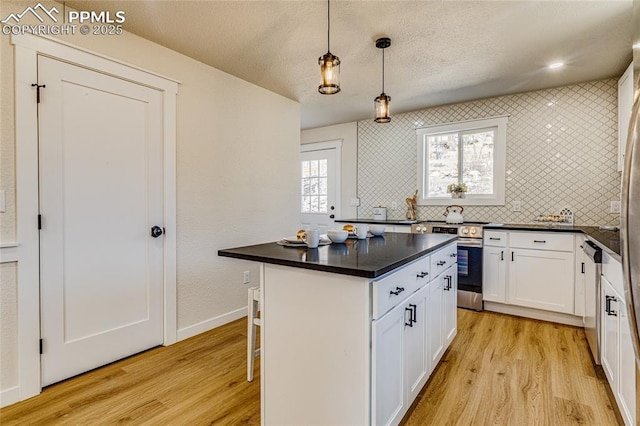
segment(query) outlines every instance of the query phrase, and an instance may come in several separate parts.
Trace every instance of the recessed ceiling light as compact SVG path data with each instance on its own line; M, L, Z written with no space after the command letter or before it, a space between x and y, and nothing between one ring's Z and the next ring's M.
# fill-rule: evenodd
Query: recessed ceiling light
M551 69L556 69L560 68L564 66L564 63L562 62L556 62L548 65L548 68Z

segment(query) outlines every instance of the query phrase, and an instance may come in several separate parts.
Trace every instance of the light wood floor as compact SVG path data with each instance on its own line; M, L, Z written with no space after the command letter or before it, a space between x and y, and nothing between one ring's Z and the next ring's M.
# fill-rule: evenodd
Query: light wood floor
M403 423L408 426L457 424L464 425L567 425L572 424L617 425L620 417L611 406L604 379L598 378L592 365L582 329L501 315L459 310L459 331L455 340ZM123 423L153 425L256 425L260 423L259 360L254 383L246 382L246 320L240 320L169 347L154 349L46 388L41 395L0 410L1 426L32 424L49 425L55 424L94 425Z

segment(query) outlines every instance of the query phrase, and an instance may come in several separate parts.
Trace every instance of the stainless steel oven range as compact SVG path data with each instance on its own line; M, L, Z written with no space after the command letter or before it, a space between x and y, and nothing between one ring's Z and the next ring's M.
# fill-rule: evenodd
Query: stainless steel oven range
M457 243L458 247L457 257L458 265L458 287L457 302L458 306L479 311L483 310L482 281L483 223L475 223L449 224L444 222L430 221L412 225L412 233L437 233L458 235Z

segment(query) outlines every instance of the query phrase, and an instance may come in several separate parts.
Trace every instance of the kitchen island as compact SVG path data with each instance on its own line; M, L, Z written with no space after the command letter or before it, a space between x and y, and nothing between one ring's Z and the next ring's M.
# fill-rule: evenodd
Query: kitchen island
M315 249L285 247L271 243L218 251L218 255L260 262L261 312L261 397L262 423L267 425L300 424L362 425L399 423L456 334L456 295L457 272L455 236L387 233L382 236L319 247Z

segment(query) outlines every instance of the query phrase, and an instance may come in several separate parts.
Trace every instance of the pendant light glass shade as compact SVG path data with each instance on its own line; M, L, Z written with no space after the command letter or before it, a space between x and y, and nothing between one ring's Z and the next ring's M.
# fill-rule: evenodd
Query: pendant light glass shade
M389 114L389 109L391 97L385 94L384 89L384 50L391 45L391 40L388 38L381 38L376 41L376 47L382 49L382 92L374 101L375 117L374 121L378 123L387 123L391 121Z
M327 0L327 53L319 58L319 62L321 74L321 83L318 89L319 93L329 95L337 93L340 91L340 58L330 53L330 0Z
M391 121L389 114L389 104L391 100L391 97L387 95L383 92L380 96L376 97L374 102L375 106L375 122L380 123L387 123Z
M324 94L333 94L337 93L341 90L339 85L340 69L340 59L329 52L326 53L326 54L319 58L319 63L321 70L321 84L318 88L319 93Z

